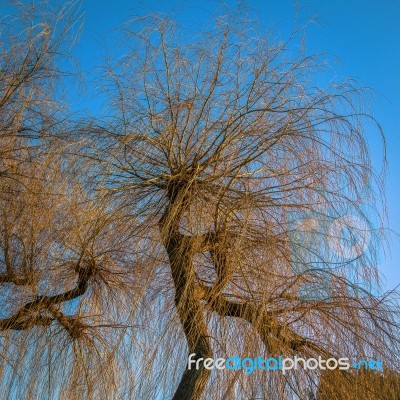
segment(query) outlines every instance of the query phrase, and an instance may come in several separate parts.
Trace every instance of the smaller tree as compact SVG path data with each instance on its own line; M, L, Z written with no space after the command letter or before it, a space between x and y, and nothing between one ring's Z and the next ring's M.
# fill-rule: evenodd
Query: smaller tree
M400 375L397 371L391 370L385 370L384 373L371 370L362 369L355 372L331 371L326 371L321 374L319 378L319 383L316 400L338 400L350 398L361 398L367 400L398 400L400 397Z

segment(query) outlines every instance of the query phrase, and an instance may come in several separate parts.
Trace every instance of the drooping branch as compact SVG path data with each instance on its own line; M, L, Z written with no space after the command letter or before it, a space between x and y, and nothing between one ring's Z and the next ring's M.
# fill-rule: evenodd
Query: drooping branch
M81 266L78 262L76 269L78 273L78 280L76 285L74 288L63 293L50 296L44 295L37 296L35 300L27 303L20 308L17 312L10 317L0 320L0 331L10 330L24 330L32 328L34 326L48 326L54 320L48 316L44 316L37 314L44 311L53 314L54 318L59 321L64 321L63 326L67 325L66 319L61 320L61 313L56 310L55 306L62 303L72 300L81 296L87 292L89 281L93 274L93 268L86 266Z
M277 319L277 314L271 311L265 310L262 305L256 304L245 300L242 302L236 302L226 298L221 292L230 279L232 273L226 253L228 247L224 236L215 232L211 232L203 236L206 243L203 247L210 251L212 260L217 277L216 281L211 287L202 285L202 289L205 294L204 298L212 311L223 317L233 317L242 319L252 324L269 353L276 355L278 351L287 350L295 352L299 351L310 354L310 352L320 355L331 357L331 353L325 348L319 345L297 333Z
M212 310L222 317L233 317L242 319L250 323L258 334L266 347L267 351L272 355L276 355L279 348L279 351L286 349L294 352L301 351L309 355L311 351L319 355L332 356L328 350L316 344L312 341L295 332L290 328L277 320L272 313L262 309L262 307L246 302L242 303L229 300L221 296L213 296L207 298L207 302Z

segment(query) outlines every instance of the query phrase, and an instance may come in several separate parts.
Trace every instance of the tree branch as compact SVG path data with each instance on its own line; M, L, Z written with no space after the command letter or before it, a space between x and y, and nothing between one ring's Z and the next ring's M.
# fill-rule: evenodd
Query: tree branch
M277 320L272 313L264 310L260 306L256 306L248 302L244 303L235 302L227 299L220 295L216 296L212 289L208 291L213 294L206 298L211 309L222 317L231 317L240 318L249 322L254 328L260 337L266 347L267 351L271 354L276 355L278 351L286 350L295 351L302 351L308 354L315 353L329 357L332 357L331 353L326 349L297 333Z
M78 267L78 281L75 287L72 289L63 293L51 296L44 295L38 296L34 301L27 303L18 310L15 314L8 318L0 320L0 331L12 329L13 330L18 330L29 329L34 326L48 326L51 321L46 317L32 315L42 310L54 310L54 306L60 303L66 302L81 296L87 291L89 281L94 271L90 268Z

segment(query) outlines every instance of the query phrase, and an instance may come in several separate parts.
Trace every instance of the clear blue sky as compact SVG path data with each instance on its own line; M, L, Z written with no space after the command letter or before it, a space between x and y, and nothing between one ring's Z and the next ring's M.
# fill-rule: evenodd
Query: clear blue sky
M256 11L264 26L270 26L278 38L286 39L297 22L297 26L306 26L304 32L307 42L307 50L311 53L327 53L338 58L331 65L333 73L338 79L348 76L356 79L360 84L374 89L376 94L373 99L371 109L373 114L381 124L386 134L388 155L387 195L389 216L389 227L400 234L400 45L400 0L373 1L369 0L297 0L250 0L246 2ZM85 13L85 26L79 43L74 52L82 62L82 67L88 78L92 75L89 71L99 62L100 55L104 53L104 44L113 52L113 30L132 16L158 12L175 15L184 26L190 26L191 29L224 9L221 2L214 0L191 1L177 0L130 1L126 0L82 0L82 9ZM393 288L400 283L400 241L393 236L391 244L391 253L383 257L381 267L387 279L387 288ZM237 1L225 1L225 7L235 8ZM99 102L93 99L87 103L89 109L93 109ZM372 145L372 156L378 160L380 152ZM80 97L76 102L76 106L83 106ZM31 4L31 0L27 0L25 4Z

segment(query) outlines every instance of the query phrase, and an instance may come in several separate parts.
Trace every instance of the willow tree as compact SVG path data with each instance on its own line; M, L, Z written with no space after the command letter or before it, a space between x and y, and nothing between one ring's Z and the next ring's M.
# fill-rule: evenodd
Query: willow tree
M267 36L252 28L243 19L224 16L210 30L190 36L168 19L152 18L134 21L123 46L131 48L119 62L105 67L104 93L113 120L104 126L91 128L90 156L100 162L96 172L103 177L100 193L111 197L117 206L136 218L135 225L140 233L142 254L153 261L147 264L149 295L142 298L147 318L157 320L159 340L144 330L139 336L146 336L147 350L136 373L142 383L138 387L139 398L157 398L161 389L164 398L183 399L214 398L291 398L294 392L303 399L316 391L318 372L297 370L287 374L256 372L248 376L241 372L209 370L200 363L199 369L187 367L187 356L194 353L196 358L278 356L380 358L389 366L396 369L399 340L395 303L391 296L370 292L378 281L376 247L381 245L383 234L374 220L382 198L380 177L374 172L368 152L368 138L381 135L379 126L363 109L363 94L352 81L315 85L322 82L318 58L294 51L290 42L273 44ZM157 378L158 385L146 377L150 370ZM154 306L154 290L159 301Z
M1 173L0 295L1 396L5 398L92 399L190 399L309 398L318 394L318 370L256 371L249 375L239 371L187 368L188 355L195 354L195 359L240 356L327 358L381 359L392 371L398 368L398 306L392 295L371 293L371 283L377 281L377 249L383 236L374 221L382 199L381 184L368 155L368 135L380 135L379 127L362 109L362 94L350 81L322 86L318 59L294 52L292 42L275 44L242 20L227 16L219 19L211 29L190 37L170 20L151 18L134 21L124 41L125 56L103 68L102 97L108 106L106 117L99 116L83 121L60 121L53 109L54 65L60 36L52 34L52 24L67 20L63 13L49 24L28 24L14 52L7 50L4 64L2 87L0 112L3 116L1 165L11 173Z
M67 3L56 11L48 6L25 10L23 4L17 13L3 16L1 21L0 64L0 325L0 397L6 399L27 398L79 398L84 392L81 385L86 385L90 394L90 381L95 378L80 373L89 366L97 365L96 358L97 352L107 353L113 350L97 339L96 333L89 329L100 324L99 329L108 329L104 321L113 308L111 296L107 295L107 309L102 308L96 297L111 285L124 289L117 274L120 265L114 256L126 244L122 240L124 229L119 230L118 243L112 238L110 225L117 226L119 222L114 218L111 224L105 203L90 201L88 186L82 187L80 176L66 154L69 144L59 138L65 127L65 114L60 103L60 92L61 62L65 67L68 46L73 40L80 19L74 3ZM97 287L106 271L115 271L104 286L89 295L88 282ZM83 332L87 333L83 340L92 351L85 359L80 340ZM91 321L81 316L86 305L91 311ZM77 303L76 299L86 294L86 303ZM102 382L110 382L105 372ZM101 324L95 317L102 314ZM106 249L108 245L112 246L111 252ZM96 278L91 277L96 268ZM107 261L107 267L100 260ZM113 322L117 314L113 312Z

